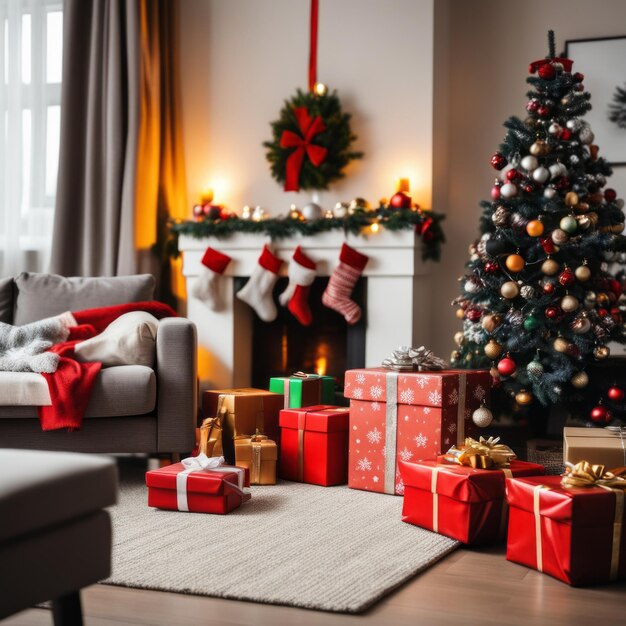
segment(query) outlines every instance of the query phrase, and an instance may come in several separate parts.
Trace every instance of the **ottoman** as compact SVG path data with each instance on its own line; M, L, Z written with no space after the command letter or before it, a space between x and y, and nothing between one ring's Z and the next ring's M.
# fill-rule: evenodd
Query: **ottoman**
M0 619L44 601L52 600L55 625L82 624L79 590L110 575L111 548L111 525L109 515L102 509L115 503L117 491L117 468L114 460L90 455L9 449L0 449L0 608Z

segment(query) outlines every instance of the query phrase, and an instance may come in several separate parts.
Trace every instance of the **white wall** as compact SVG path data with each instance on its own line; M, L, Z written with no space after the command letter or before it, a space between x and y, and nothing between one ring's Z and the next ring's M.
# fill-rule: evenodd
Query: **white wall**
M312 199L310 193L287 193L272 179L261 142L271 138L270 122L277 118L284 101L299 87L306 88L308 77L309 24L310 0L181 0L181 46L183 118L189 200L193 201L208 181L216 181L217 199L234 209L259 204L273 214L284 213L292 202L301 206ZM365 158L350 165L346 177L321 196L322 204L331 209L336 201L362 196L373 202L394 192L394 179L399 176L410 176L416 201L425 206L431 205L433 74L433 0L324 0L320 1L318 79L339 92L345 110L353 114L353 129L359 138L354 147L365 152Z

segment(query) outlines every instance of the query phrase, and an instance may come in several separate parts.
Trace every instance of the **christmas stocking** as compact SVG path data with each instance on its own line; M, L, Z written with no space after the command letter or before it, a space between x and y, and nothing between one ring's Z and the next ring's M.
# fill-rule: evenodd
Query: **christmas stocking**
M221 308L218 285L220 277L224 272L231 260L229 256L208 246L201 261L204 266L194 284L192 290L192 295L196 298L205 302L210 309L216 311Z
M354 324L361 318L361 308L350 297L356 283L368 261L368 257L360 253L344 243L341 249L339 260L339 264L331 276L327 287L322 296L322 302L325 306L334 310L343 315L348 324Z
M277 317L277 310L272 297L272 290L278 278L278 273L282 262L278 257L274 256L266 243L258 260L258 263L248 281L240 291L236 294L238 298L252 307L261 319L265 322L271 322Z
M298 246L294 252L288 271L289 282L287 287L283 293L279 296L279 300L282 305L288 307L288 309L302 325L307 326L311 324L312 320L312 315L308 302L308 298L310 287L316 276L316 264Z

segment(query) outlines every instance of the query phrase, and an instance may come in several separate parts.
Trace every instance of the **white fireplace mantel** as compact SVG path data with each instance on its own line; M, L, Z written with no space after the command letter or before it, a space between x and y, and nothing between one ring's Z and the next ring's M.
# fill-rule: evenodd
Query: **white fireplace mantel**
M382 230L367 237L333 232L310 237L296 236L288 240L278 240L272 244L273 252L285 261L289 261L296 246L300 245L316 263L318 276L329 276L338 263L339 252L343 241L368 256L369 260L363 274L367 278L366 345L365 354L366 366L376 366L398 345L428 345L429 313L428 303L430 286L428 265L421 261L421 243L412 230L393 232ZM234 277L249 277L256 264L262 248L270 239L262 235L236 234L226 239L180 237L179 247L183 254L183 270L188 294L187 315L198 327L200 388L220 388L250 386L251 356L252 309L234 297ZM208 245L232 257L220 284L223 307L221 311L212 311L200 301L191 296L191 289L201 267L201 259ZM287 266L285 262L281 272L286 276Z

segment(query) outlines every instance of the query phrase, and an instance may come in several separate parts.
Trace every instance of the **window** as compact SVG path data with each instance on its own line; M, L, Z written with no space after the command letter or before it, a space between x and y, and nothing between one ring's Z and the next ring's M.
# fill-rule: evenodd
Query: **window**
M0 0L0 276L7 276L24 271L42 271L46 269L51 241L59 152L62 52L62 0Z

